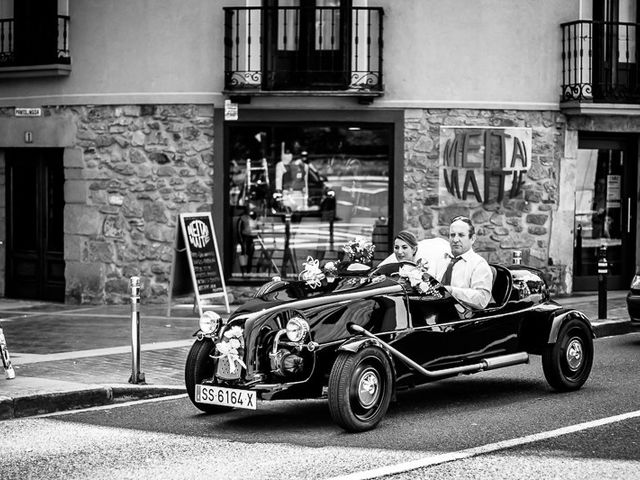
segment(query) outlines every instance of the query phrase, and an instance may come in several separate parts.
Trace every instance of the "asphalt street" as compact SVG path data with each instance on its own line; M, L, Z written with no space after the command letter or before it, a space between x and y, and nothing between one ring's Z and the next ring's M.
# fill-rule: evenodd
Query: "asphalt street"
M65 409L79 408L139 398L147 398L184 392L184 363L198 325L197 315L192 308L174 307L167 313L167 305L144 305L138 308L141 340L140 369L145 382L133 385L128 382L132 375L132 323L131 307L127 305L82 306L40 302L15 301L2 299L0 303L0 326L4 332L16 374L13 380L0 380L0 419L34 415ZM626 291L608 291L606 319L598 319L598 296L591 294L557 298L557 302L579 309L591 319L598 336L616 335L631 332L625 301ZM224 316L228 315L222 306L211 306Z
M580 391L560 394L553 392L544 381L539 360L524 365L441 381L404 392L375 431L348 435L331 422L326 400L261 402L257 411L234 411L219 415L200 414L185 396L88 409L84 411L0 422L0 471L3 479L32 478L166 478L264 479L307 478L341 479L388 478L400 479L501 478L625 479L637 479L640 451L640 384L635 381L640 363L640 333L597 339L593 374Z

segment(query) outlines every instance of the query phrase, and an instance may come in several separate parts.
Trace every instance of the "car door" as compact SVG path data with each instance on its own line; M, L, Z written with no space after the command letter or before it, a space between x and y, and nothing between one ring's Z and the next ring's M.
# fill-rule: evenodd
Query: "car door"
M415 328L393 345L410 358L426 368L430 369L445 368L472 362L484 357L513 352L517 345L518 320L513 313L503 313L501 309L489 313L479 312L469 318L461 318L460 305L451 295L441 299L433 299L423 296L408 296L411 325Z

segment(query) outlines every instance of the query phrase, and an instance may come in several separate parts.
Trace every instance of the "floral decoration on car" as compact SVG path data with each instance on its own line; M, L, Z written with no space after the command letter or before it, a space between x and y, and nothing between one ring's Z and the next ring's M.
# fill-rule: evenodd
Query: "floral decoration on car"
M362 237L355 237L354 239L346 243L342 248L343 252L345 252L348 257L347 261L365 264L370 263L373 258L375 247L372 242Z
M435 285L431 283L431 278L427 273L427 265L420 262L416 265L402 265L398 272L399 276L407 282L413 288L422 295L426 295L434 297L442 297L441 293L438 290Z
M375 247L371 242L361 237L356 237L347 243L341 248L345 254L345 258L341 261L336 262L330 261L326 263L321 267L319 261L310 256L308 256L306 261L302 265L302 270L297 278L304 281L310 288L314 289L320 287L324 279L328 283L333 282L338 274L339 268L343 265L351 265L351 267L360 267L362 269L346 267L353 272L361 272L369 270Z
M246 365L242 359L244 355L244 346L243 332L242 328L238 326L233 326L224 333L221 341L216 344L217 352L220 354L214 358L221 358L225 357L228 361L229 365L229 371L234 374L236 367L236 363L246 369Z

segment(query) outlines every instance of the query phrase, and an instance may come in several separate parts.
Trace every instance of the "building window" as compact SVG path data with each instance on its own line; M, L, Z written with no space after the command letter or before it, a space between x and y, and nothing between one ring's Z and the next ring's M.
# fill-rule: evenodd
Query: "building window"
M376 259L385 258L389 253L387 223L390 205L390 176L392 153L392 126L364 124L294 125L253 124L229 127L228 200L230 214L227 219L232 241L227 243L226 258L231 259L229 279L264 280L277 275L287 279L297 276L303 263L309 256L322 262L341 259L343 244L355 237L365 238L376 245Z
M68 0L0 0L0 67L16 67L56 64L70 64L69 37L69 9Z

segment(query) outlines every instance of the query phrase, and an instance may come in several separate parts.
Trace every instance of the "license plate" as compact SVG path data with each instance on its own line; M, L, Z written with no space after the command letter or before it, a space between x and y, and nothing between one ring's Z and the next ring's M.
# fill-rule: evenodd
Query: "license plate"
M257 396L255 391L237 389L208 385L196 384L195 398L196 402L238 408L251 409L256 410Z

